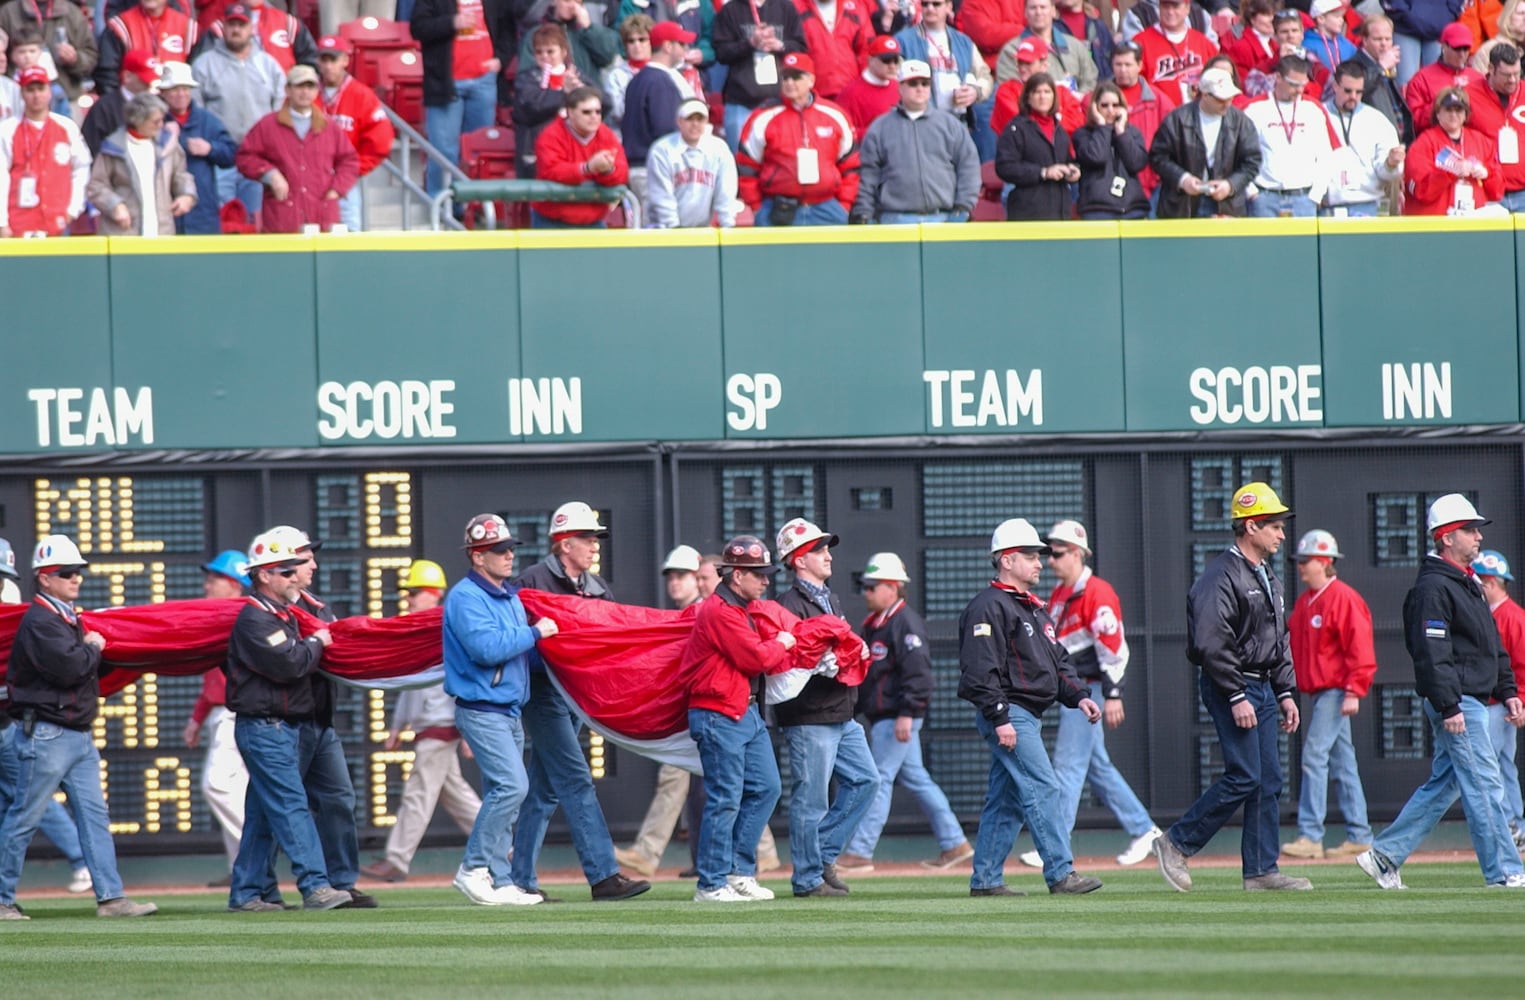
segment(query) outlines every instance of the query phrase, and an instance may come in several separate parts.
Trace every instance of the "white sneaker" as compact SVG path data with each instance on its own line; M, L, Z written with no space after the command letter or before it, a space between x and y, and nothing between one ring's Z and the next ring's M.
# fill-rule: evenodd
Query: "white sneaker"
M1038 851L1032 850L1019 855L1019 861L1026 866L1040 869L1044 867L1043 861Z
M733 874L727 877L727 885L732 891L750 901L755 900L771 900L775 898L774 892L760 885L754 877Z
M1386 890L1406 889L1398 867L1393 865L1390 860L1373 849L1369 849L1356 857L1355 861L1362 871L1374 879L1379 887Z
M1162 835L1162 831L1156 826L1152 826L1149 830L1139 836L1132 839L1126 850L1116 857L1117 864L1124 866L1130 866L1138 864L1151 856L1154 841Z
M713 889L696 888L693 899L696 902L723 903L742 903L750 901L749 897L740 894L729 884Z
M494 905L534 905L544 902L544 897L538 893L526 892L514 884L511 883L492 889L493 897L496 901Z
M491 872L485 867L470 869L460 866L452 882L453 886L465 895L475 904L489 906L504 905L505 900L500 898L498 889L493 886Z
M71 880L67 887L67 891L73 894L82 894L90 891L93 887L93 880L88 868L82 866L72 872Z
M1507 875L1504 880L1500 882L1488 883L1487 888L1525 888L1525 875L1520 873Z

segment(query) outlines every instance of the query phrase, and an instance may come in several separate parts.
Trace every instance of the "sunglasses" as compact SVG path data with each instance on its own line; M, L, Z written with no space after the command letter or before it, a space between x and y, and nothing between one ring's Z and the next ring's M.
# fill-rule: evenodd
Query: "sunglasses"
M901 81L901 85L913 87L930 87L930 81L925 78L914 78L907 80Z
M1131 40L1126 40L1115 44L1114 49L1114 54L1117 52L1124 52L1139 55L1142 53L1142 46L1138 43Z
M288 579L293 578L298 574L298 569L294 568L288 568L286 569L280 569L276 571L277 575Z
M1301 16L1299 11L1294 9L1284 9L1277 12L1273 15L1273 23L1289 21L1301 21Z
M84 571L80 569L69 569L60 571L55 574L60 579L70 580L82 577L84 575Z
M516 543L510 542L504 542L487 549L487 551L497 555L507 554L513 552Z

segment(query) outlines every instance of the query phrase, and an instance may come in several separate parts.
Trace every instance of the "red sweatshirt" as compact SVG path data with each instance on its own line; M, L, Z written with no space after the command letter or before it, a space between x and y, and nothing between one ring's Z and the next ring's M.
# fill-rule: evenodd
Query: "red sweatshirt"
M628 183L629 169L624 150L619 140L607 126L601 124L590 140L584 143L575 136L564 117L559 117L546 126L535 142L536 178L569 185L579 185L590 181L603 186L618 186ZM531 205L535 211L546 218L572 225L593 226L609 213L609 205L605 203L586 203L536 202ZM615 154L615 168L607 174L593 174L587 170L587 163L596 153L608 149Z
M699 604L692 633L684 652L679 674L690 681L689 708L716 711L738 721L746 713L752 694L752 678L786 669L790 663L788 651L776 640L763 640L751 623L747 611L717 592Z
M1372 619L1368 606L1353 588L1336 578L1319 591L1305 591L1298 597L1288 622L1292 655L1299 691L1310 694L1329 689L1340 689L1361 698L1368 693L1377 668L1375 657Z

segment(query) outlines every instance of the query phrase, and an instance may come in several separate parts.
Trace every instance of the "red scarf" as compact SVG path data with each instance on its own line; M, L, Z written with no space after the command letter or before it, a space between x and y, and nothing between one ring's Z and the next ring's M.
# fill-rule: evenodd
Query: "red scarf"
M1052 143L1055 136L1056 120L1053 114L1043 114L1029 111L1029 116L1048 140Z

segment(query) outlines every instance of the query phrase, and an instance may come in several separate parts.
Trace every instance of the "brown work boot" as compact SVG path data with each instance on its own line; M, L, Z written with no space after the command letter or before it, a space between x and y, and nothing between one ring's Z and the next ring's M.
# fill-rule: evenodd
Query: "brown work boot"
M1322 859L1325 855L1323 844L1305 836L1299 836L1295 841L1281 845L1281 854L1290 857L1305 859ZM1356 853L1360 853L1359 849Z
M1192 887L1192 880L1189 871L1186 857L1175 845L1168 832L1154 840L1153 849L1158 861L1161 873L1166 882L1175 890L1181 892L1189 892Z
M96 916L104 918L133 917L142 917L157 913L157 906L153 903L138 903L126 897L121 897L98 903Z
M408 873L392 864L389 860L381 859L371 864L362 866L359 870L361 874L371 879L392 883L406 881Z
M933 870L946 870L972 858L975 850L966 839L960 844L946 850L941 851L937 857L922 861L922 866Z
M839 876L835 862L823 865L823 881L828 885L844 894L850 891L849 887Z
M628 899L647 892L651 887L649 882L642 880L632 880L620 873L615 874L591 886L591 894L593 901L616 901Z

